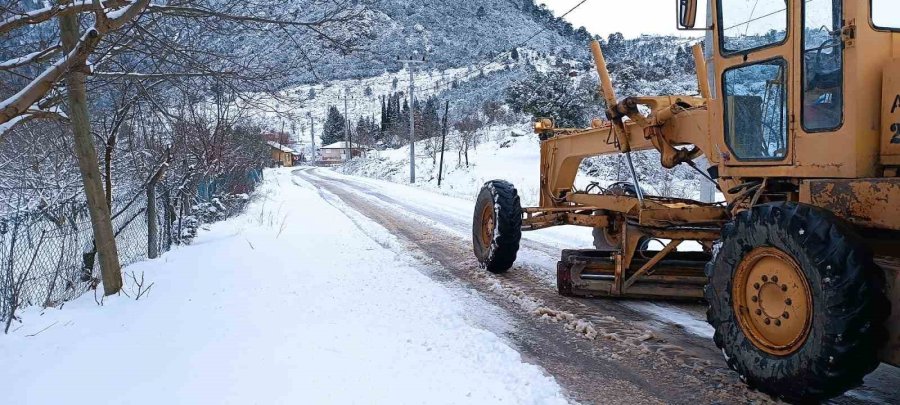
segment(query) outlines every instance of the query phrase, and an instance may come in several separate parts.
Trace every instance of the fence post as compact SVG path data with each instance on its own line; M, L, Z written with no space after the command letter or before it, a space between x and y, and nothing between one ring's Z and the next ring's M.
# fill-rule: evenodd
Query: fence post
M153 259L159 257L158 220L156 200L156 184L163 178L171 160L171 151L167 147L165 159L148 181L146 190L147 198L146 208L148 231L148 258Z
M174 220L174 211L171 205L171 196L170 192L168 188L164 188L163 195L164 218L165 248L166 252L171 249L172 241L172 224Z
M159 253L158 249L159 245L158 236L158 221L156 205L156 197L155 184L149 184L146 191L147 197L147 207L146 211L147 217L148 234L147 238L148 246L148 258L153 259L158 257Z

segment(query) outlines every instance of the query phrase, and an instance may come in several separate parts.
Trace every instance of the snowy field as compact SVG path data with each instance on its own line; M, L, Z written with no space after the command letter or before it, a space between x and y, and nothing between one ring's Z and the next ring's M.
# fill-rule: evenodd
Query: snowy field
M171 251L161 258L128 266L126 273L143 274L153 288L137 302L125 295L109 297L100 308L90 293L58 309L27 309L22 312L24 322L0 344L0 380L5 386L3 404L190 403L563 403L567 401L556 382L538 367L524 362L519 354L496 335L474 326L463 294L436 283L413 268L417 263L401 258L358 231L356 224L323 200L309 184L292 177L288 169L268 171L264 185L245 215L209 227L192 245ZM135 291L130 282L125 291Z

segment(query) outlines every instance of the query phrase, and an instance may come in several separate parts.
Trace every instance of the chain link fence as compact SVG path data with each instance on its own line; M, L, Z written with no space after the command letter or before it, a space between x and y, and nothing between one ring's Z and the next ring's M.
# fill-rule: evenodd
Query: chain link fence
M72 201L29 211L21 211L0 217L0 318L3 322L2 328L12 320L17 308L32 306L50 307L59 305L97 287L99 283L99 266L94 252L92 227L86 203ZM157 223L156 252L167 252L173 244L188 243L196 234L196 230L201 224L222 220L239 212L247 200L247 194L208 196L202 201L186 204L171 200L168 193L162 192L153 202L148 202L145 193L112 204L112 219L120 262L123 267L148 258L149 231L148 220ZM156 204L156 218L148 218L148 203Z

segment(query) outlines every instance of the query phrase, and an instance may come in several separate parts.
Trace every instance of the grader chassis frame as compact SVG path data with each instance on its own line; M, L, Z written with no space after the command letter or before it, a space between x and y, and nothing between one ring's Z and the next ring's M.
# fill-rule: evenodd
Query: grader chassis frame
M490 272L503 272L512 266L521 233L563 224L594 228L595 249L564 250L557 269L558 291L564 295L708 300L708 317L729 365L766 392L793 401L830 398L854 386L881 361L900 367L900 131L900 29L891 32L873 25L871 0L768 1L785 19L783 39L741 50L730 51L722 19L739 0L711 0L711 70L699 44L693 48L700 96L667 96L616 98L599 43L591 45L607 108L605 121L595 119L588 129L556 128L551 118L540 119L534 124L541 141L539 206L519 208L514 186L502 181L488 182L479 195L473 227L474 253ZM669 169L705 156L711 165L709 174L726 201L718 204L645 195L631 160L631 151L657 150L662 168ZM591 187L598 192L574 188L579 165L586 157L623 153L632 177L631 187ZM830 8L831 17L825 43L807 50L806 7ZM697 7L696 0L677 0L680 27L693 30ZM762 93L741 94L728 80L756 80L766 72L772 77L756 84ZM677 250L688 242L697 242L702 249ZM660 250L648 249L651 238L663 244ZM827 48L831 64L820 62Z

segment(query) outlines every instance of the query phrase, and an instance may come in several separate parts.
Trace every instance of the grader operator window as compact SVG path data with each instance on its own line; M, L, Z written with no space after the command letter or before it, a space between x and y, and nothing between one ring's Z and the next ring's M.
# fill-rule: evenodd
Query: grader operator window
M720 39L721 37L721 52L725 55L747 52L783 43L787 38L788 17L786 0L718 0Z
M872 22L874 26L880 29L884 29L896 31L900 31L900 3L896 0L872 0L871 4Z
M786 61L780 58L772 60L731 68L724 73L723 82L725 101L725 109L724 113L726 142L733 153L738 160L783 160L787 152L787 101L785 81Z
M841 0L808 0L804 4L803 59L803 97L802 123L805 130L811 132L834 130L841 126L843 119L843 61L842 57L843 45L841 34L842 23Z

